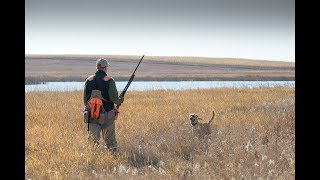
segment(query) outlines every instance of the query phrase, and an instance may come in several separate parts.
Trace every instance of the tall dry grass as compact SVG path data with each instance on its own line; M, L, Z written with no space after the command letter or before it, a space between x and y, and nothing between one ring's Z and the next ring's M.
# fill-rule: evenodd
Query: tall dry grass
M131 92L126 95L124 104L120 108L120 114L116 124L116 134L119 150L118 155L112 155L102 148L95 150L87 148L87 126L83 121L81 112L83 107L82 98L82 92L31 92L26 94L26 133L25 160L26 178L35 179L185 179L283 179L294 179L295 173L295 92L294 88L277 87L277 88L235 89L228 88L204 90ZM189 113L196 113L206 120L210 119L212 109L217 113L212 126L213 132L206 148L202 140L192 136L188 118Z

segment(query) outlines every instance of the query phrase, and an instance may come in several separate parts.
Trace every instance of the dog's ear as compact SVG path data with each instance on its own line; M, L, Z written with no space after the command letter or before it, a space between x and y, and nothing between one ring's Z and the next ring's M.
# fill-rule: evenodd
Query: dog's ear
M203 119L196 114L196 118L200 120L201 120Z
M190 115L189 113L189 118L194 117L192 116L196 116L195 113L191 113Z

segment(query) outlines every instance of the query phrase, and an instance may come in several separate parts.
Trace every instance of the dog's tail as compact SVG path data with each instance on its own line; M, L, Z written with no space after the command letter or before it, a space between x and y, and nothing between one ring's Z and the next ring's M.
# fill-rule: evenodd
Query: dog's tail
M213 109L213 114L211 119L210 119L208 123L211 124L214 118L215 114L214 110Z

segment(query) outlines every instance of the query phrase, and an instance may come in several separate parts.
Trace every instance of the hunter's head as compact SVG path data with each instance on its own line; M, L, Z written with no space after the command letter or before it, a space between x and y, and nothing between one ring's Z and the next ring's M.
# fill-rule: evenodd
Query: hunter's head
M101 58L97 60L96 64L96 68L99 70L107 71L107 66L108 68L110 66L109 62L105 59L103 58Z

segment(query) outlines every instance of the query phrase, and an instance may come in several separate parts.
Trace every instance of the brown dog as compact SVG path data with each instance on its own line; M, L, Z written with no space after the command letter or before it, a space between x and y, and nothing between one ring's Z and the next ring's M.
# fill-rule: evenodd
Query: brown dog
M192 128L192 134L194 134L198 136L198 137L203 139L205 137L211 134L211 130L210 125L212 122L214 118L215 114L214 110L212 113L213 113L212 118L206 123L202 123L198 121L203 119L196 115L198 114L193 113L189 115L190 125Z

